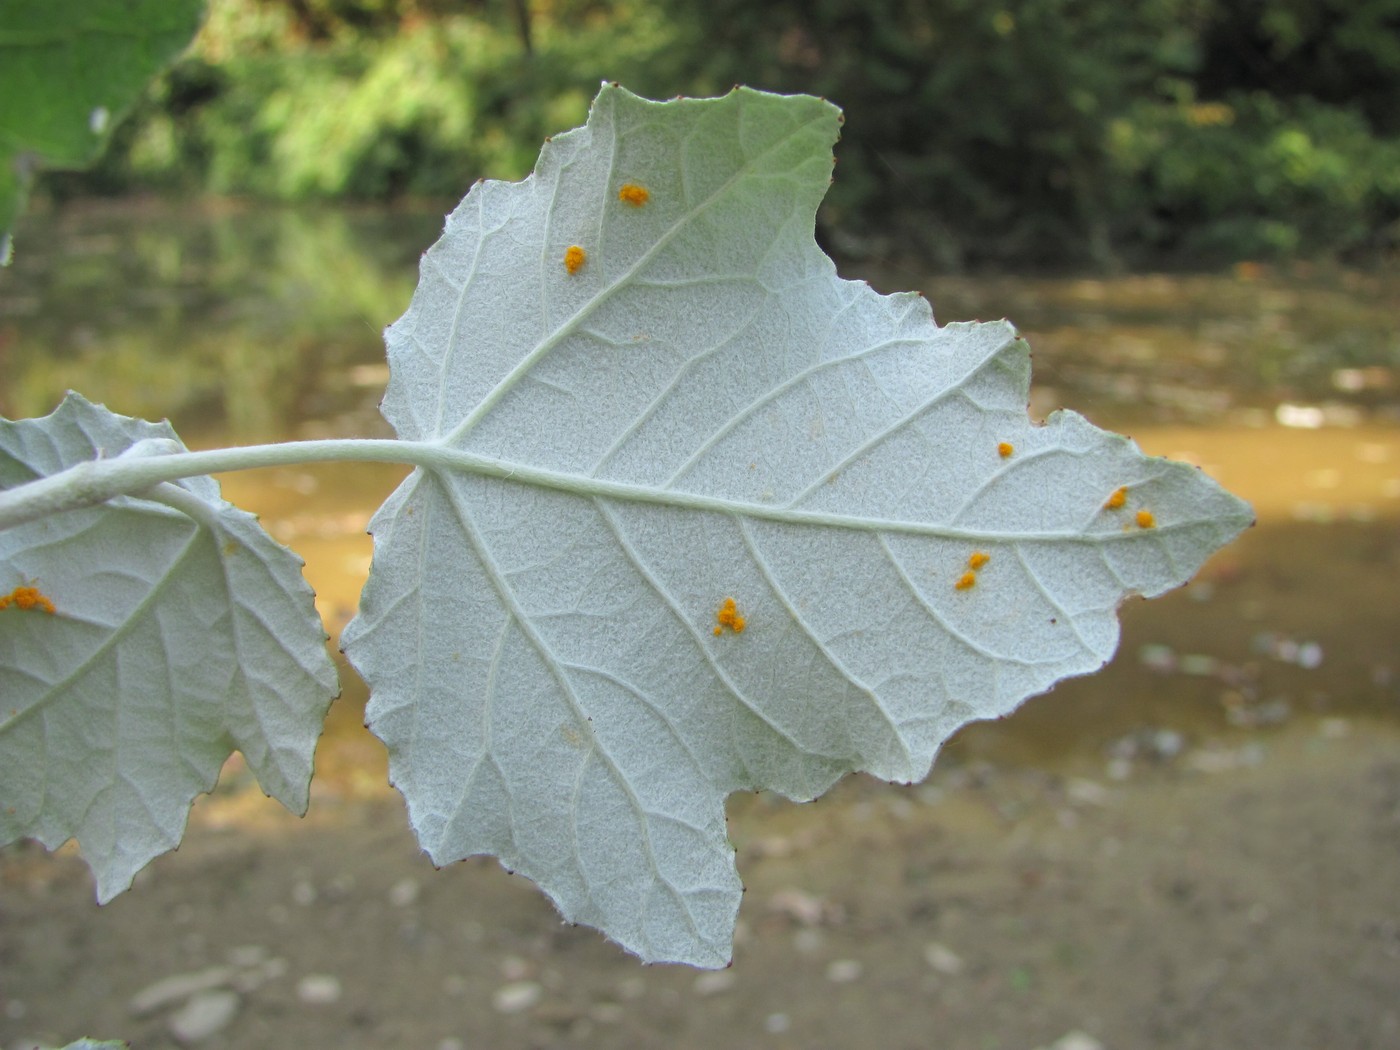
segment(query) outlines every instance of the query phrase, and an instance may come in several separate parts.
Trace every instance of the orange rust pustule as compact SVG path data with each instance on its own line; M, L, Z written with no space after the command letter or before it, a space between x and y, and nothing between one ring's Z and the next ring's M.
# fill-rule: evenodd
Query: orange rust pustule
M731 597L727 597L721 605L716 614L717 626L713 629L716 636L721 635L726 626L736 633L742 632L746 626L746 619L738 612L736 601Z
M56 612L56 608L52 600L41 592L38 588L31 585L23 585L15 588L10 594L0 597L0 610L4 610L13 605L17 609L27 611L36 609L45 613L52 614Z

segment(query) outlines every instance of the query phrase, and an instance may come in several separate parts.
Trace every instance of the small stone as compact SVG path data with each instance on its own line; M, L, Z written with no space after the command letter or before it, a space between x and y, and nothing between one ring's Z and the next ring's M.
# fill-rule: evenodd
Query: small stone
M299 980L297 986L297 996L300 1001L309 1005L327 1005L335 1003L342 997L342 986L340 980L333 975L319 974L308 974Z
M1351 724L1347 719L1338 717L1323 718L1319 725L1319 733L1325 739L1343 739L1351 734Z
M1150 750L1152 755L1159 760L1171 760L1179 756L1186 747L1186 738L1182 733L1169 729L1157 729L1150 732Z
M128 1001L128 1009L133 1015L140 1017L187 999L201 992L217 989L227 984L234 975L233 968L226 966L217 966L189 973L174 975L157 981L138 992Z
M1188 766L1195 771L1208 774L1217 774L1229 772L1239 768L1240 763L1238 752L1219 747L1203 748L1189 756Z
M492 999L494 1008L500 1013L507 1014L520 1013L534 1006L541 999L543 988L535 981L515 981L501 986L495 992Z
M1157 643L1150 643L1139 647L1139 660L1142 665L1152 671L1165 674L1175 671L1177 667L1177 658L1173 649L1169 646Z
M1061 1037L1050 1044L1049 1050L1105 1050L1104 1043L1083 1031L1075 1030Z
M389 892L389 899L391 904L396 907L407 907L417 902L420 893L420 885L417 880L410 878L404 878L395 883Z
M732 971L728 970L703 973L696 977L693 986L695 994L701 996L711 996L725 993L734 987L736 979Z
M1066 794L1071 802L1102 807L1107 805L1112 801L1113 795L1110 791L1097 782L1083 778L1073 778L1067 783Z
M1219 669L1219 661L1214 657L1207 654L1192 654L1182 654L1179 660L1179 670L1184 674L1195 677L1209 677L1215 675Z
M241 1001L235 992L223 989L198 992L190 997L186 1003L169 1018L168 1025L169 1030L176 1040L183 1044L192 1044L208 1038L224 1028L232 1021L238 1010Z
M246 945L230 948L226 955L229 965L240 968L247 968L258 967L268 956L267 949L259 945Z
M247 994L268 983L278 981L286 975L289 970L289 965L286 959L279 957L265 959L261 964L237 971L228 982L228 986L242 994Z
M833 983L850 983L859 979L863 972L863 965L859 960L845 959L837 959L829 963L826 970L826 979Z
M886 801L886 806L890 814L897 819L904 820L910 819L915 814L915 805L910 799L899 795L891 795Z
M1252 706L1241 704L1226 706L1226 719L1233 726L1248 728L1257 728L1278 725L1288 720L1292 713L1292 706L1287 699L1277 698Z
M776 891L769 900L770 910L786 916L804 925L813 926L820 924L828 917L825 902L819 897L795 888L790 888Z
M791 1026L790 1016L785 1013L777 1012L768 1015L765 1019L765 1030L771 1034L782 1034L788 1032Z
M1130 758L1116 757L1109 760L1106 766L1105 773L1108 778L1115 781L1123 781L1129 779L1132 774L1133 766Z
M502 958L499 965L502 977L509 982L519 982L532 975L534 968L530 961L519 956L509 955Z
M248 994L265 984L284 976L287 970L286 959L268 957L266 948L254 945L231 949L227 954L230 964L238 968L228 983L229 987L242 994Z
M751 930L747 922L741 918L735 922L733 938L733 943L735 947L739 947L749 943L752 936Z
M1275 407L1275 418L1277 423L1284 427L1306 429L1320 429L1326 421L1324 411L1318 406L1281 403Z
M625 1009L621 1004L610 1002L601 1002L596 1004L591 1008L589 1016L596 1022L602 1024L617 1024L625 1017Z
M314 903L318 897L317 889L310 881L300 880L292 888L292 898L295 903L302 906L308 906Z
M964 964L960 956L944 945L937 942L930 942L924 948L924 958L929 967L939 974L950 977L960 974L964 968Z

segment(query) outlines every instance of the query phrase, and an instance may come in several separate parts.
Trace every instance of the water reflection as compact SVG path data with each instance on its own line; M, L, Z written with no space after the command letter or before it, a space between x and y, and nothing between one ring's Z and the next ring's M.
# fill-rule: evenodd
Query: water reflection
M1367 419L1400 422L1400 272L1368 273L1304 265L1278 271L1245 264L1225 274L1128 276L1108 279L1006 277L938 278L887 268L862 273L879 289L923 288L940 322L1009 316L1027 337L1036 357L1032 409L1041 414L1061 405L1072 406L1109 426L1187 422L1302 425L1349 424Z
M15 266L0 273L0 411L9 416L45 414L70 386L129 414L172 418L180 429L209 430L211 440L280 437L300 429L381 432L374 408L385 377L380 332L407 305L420 252L441 232L442 210L295 210L236 204L187 207L127 202L89 205L26 217ZM941 321L1009 316L1028 337L1036 355L1035 410L1071 405L1109 425L1222 421L1310 425L1400 419L1400 273L1369 273L1305 266L1282 271L1245 265L1220 275L1152 275L1112 278L938 277L889 267L844 269L886 291L922 287Z
M96 204L28 218L20 235L25 244L10 271L0 273L0 366L7 379L0 391L0 412L10 417L46 414L71 386L123 413L153 418L170 417L187 440L248 441L289 435L308 424L350 433L380 432L375 406L385 378L381 329L405 308L415 279L417 256L441 229L439 211L298 211L237 205L174 209L156 204Z

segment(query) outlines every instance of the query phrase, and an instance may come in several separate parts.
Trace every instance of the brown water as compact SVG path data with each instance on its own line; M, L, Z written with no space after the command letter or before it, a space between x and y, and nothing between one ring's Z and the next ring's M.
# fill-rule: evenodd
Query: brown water
M1032 415L1066 405L1133 436L1147 451L1193 461L1256 506L1260 525L1214 561L1182 592L1124 609L1124 641L1115 663L1096 677L1066 683L1001 724L970 727L953 746L966 754L1038 762L1133 745L1135 731L1168 729L1195 738L1337 713L1400 718L1400 602L1400 275L1302 267L1284 272L1245 266L1229 273L1098 278L934 278L887 269L858 273L883 290L922 288L941 321L1009 316L1028 337L1036 357ZM387 432L375 409L386 376L380 332L408 303L420 253L441 228L439 212L286 212L231 205L202 210L127 205L83 207L27 220L15 269L0 275L0 410L10 417L48 412L70 385L126 414L169 417L191 446L311 436L380 436ZM352 614L369 562L368 517L405 471L390 467L350 464L244 473L222 478L227 497L260 514L271 533L301 553L333 638ZM382 751L358 726L365 692L345 668L346 699L336 706L318 764L323 779L382 785Z

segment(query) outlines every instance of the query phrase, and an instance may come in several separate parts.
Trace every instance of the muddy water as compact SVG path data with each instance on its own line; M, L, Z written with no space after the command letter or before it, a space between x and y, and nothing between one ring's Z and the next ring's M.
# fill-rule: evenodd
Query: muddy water
M1023 329L1035 353L1034 416L1065 405L1132 436L1149 452L1191 460L1256 506L1260 524L1179 593L1126 607L1119 657L1100 675L1063 684L1003 722L969 727L951 746L962 758L1038 764L1105 754L1127 759L1307 719L1400 720L1400 276L1302 268L1281 273L1246 266L1228 274L1172 276L938 279L888 269L861 274L883 290L922 288L942 321L1009 316ZM69 385L123 413L170 418L190 445L201 446L292 437L385 434L374 408L386 377L379 331L407 305L419 253L438 232L440 213L272 213L235 206L180 211L144 206L88 207L30 219L20 231L18 265L0 279L0 411L11 417L47 412ZM222 478L227 497L261 515L270 532L300 552L333 637L353 613L369 560L368 516L405 473L394 468L347 465L238 474ZM383 785L383 751L360 727L364 690L346 668L346 696L336 705L318 761L318 777L329 790L374 793Z

